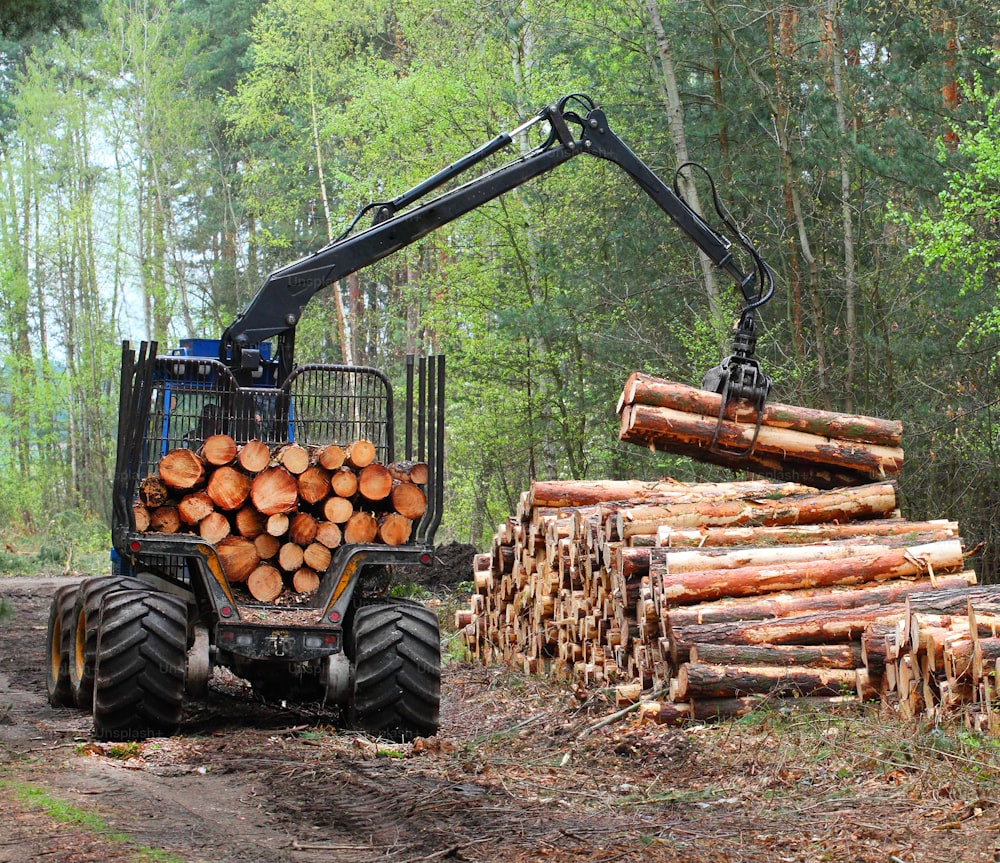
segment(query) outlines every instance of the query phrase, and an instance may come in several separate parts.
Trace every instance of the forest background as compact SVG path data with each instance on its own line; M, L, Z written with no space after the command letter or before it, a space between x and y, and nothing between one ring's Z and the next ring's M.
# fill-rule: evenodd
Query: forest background
M612 128L667 182L688 158L703 163L716 179L722 199L777 273L777 295L763 310L759 358L775 380L774 400L902 419L907 460L899 483L906 516L957 518L984 580L996 580L1000 558L1000 296L1000 11L987 0L900 0L723 3L716 0L355 0L89 0L28 22L0 18L0 527L8 555L27 549L68 566L84 552L107 553L121 339L154 339L166 347L189 335L216 338L271 270L329 242L367 202L392 197L566 93L587 92L606 110ZM612 165L578 158L315 297L298 329L298 359L375 365L399 380L407 352L444 352L448 359L446 518L438 538L484 545L535 478L717 478L712 468L618 443L615 406L627 374L639 369L693 385L728 352L737 294L637 187ZM709 188L683 179L689 200L709 204Z

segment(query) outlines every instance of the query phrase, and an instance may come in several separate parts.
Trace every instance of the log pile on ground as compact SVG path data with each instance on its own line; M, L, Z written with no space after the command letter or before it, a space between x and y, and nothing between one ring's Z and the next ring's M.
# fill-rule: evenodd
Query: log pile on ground
M209 437L198 452L186 448L171 450L160 459L156 472L141 481L133 511L137 532L196 533L215 546L229 582L246 590L255 601L271 603L285 593L305 594L316 590L336 548L343 544L380 543L395 546L409 542L413 525L426 512L427 465L422 462L397 462L386 465L375 460L376 450L371 441L359 440L347 446L302 447L294 443L272 448L254 439L239 447L231 436L220 434Z
M636 372L627 381L619 404L621 440L763 475L771 480L706 484L614 482L537 483L521 499L517 514L499 528L490 553L476 557L472 606L456 615L472 653L486 662L503 661L518 669L570 678L584 686L614 686L619 703L638 705L646 718L661 722L740 715L767 701L789 697L820 705L885 696L909 714L965 707L971 726L1000 726L989 706L996 702L1000 625L1000 592L976 586L956 523L943 520L912 522L901 518L892 481L903 464L900 422L768 403L760 413L742 402L723 406L721 396Z
M900 517L892 481L825 490L766 480L695 484L664 482L536 482L521 498L517 513L498 528L491 551L475 558L472 604L455 615L471 653L482 661L569 680L582 687L612 687L621 706L638 701L644 717L661 722L740 715L776 698L795 697L801 703L830 705L878 697L897 699L905 711L926 711L996 702L996 669L1000 645L1000 592L976 585L956 522L946 520L910 521ZM975 614L978 625L961 624Z

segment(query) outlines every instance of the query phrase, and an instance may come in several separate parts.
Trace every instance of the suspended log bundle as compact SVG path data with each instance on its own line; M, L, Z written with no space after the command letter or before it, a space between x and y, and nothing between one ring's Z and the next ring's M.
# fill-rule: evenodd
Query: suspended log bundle
M778 478L792 478L819 488L858 485L896 476L902 467L901 422L811 409L771 402L759 413L745 402L729 402L723 410L721 395L636 372L627 379L618 407L621 440L691 457L698 460Z
M208 436L200 450L176 449L162 456L156 472L141 481L133 510L137 532L194 533L215 546L229 582L258 602L269 603L316 591L337 547L354 543L404 544L410 540L413 526L426 512L427 465L411 461L383 465L375 460L376 449L369 440L352 441L348 446L304 447L292 442L272 449L257 439L240 446L226 434Z
M929 691L937 707L976 692L981 703L987 680L993 704L1000 704L995 672L1000 656L1000 589L977 586L955 521L908 521L898 514L895 484L885 481L826 490L773 480L690 484L665 479L659 482L537 482L521 496L517 512L498 527L490 551L476 556L472 576L475 588L469 607L455 614L471 654L484 663L505 663L518 670L572 681L575 686L614 688L618 705L642 701L641 715L650 721L673 722L738 715L779 698L795 697L797 704L840 705L883 696L921 709ZM943 621L961 618L969 597L983 605L978 626L945 634ZM866 435L894 446L893 430L876 428ZM975 722L1000 722L1000 709Z

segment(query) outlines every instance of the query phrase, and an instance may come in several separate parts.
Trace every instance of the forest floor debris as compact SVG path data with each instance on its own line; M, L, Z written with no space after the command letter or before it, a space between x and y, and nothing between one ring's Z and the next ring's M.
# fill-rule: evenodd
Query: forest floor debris
M89 717L79 711L50 709L44 698L44 636L48 601L61 578L0 578L0 595L13 611L0 622L0 813L6 826L0 861L193 861L491 861L712 861L770 863L826 861L932 863L993 861L1000 844L1000 743L953 725L921 725L896 719L888 709L855 706L842 712L816 712L783 706L728 723L667 728L641 723L634 713L584 734L616 709L611 694L581 692L503 669L453 662L445 666L442 726L438 737L401 745L336 728L337 717L312 704L295 707L260 702L239 679L217 672L207 701L189 706L178 736L125 744L92 741Z

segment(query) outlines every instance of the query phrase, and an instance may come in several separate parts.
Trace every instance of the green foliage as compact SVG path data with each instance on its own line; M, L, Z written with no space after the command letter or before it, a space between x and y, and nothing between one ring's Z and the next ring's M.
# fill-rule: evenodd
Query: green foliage
M961 170L950 171L945 174L946 187L939 193L939 207L933 211L915 215L900 212L897 217L913 232L915 240L912 252L926 264L954 274L958 279L960 294L998 291L997 263L1000 258L1000 237L996 230L1000 215L1000 95L988 92L978 75L967 93L970 102L980 108L981 116L966 123L957 144L957 153L966 162ZM995 304L977 315L970 325L969 335L975 337L1000 334L1000 295ZM942 143L938 156L943 163L950 155Z
M5 0L0 17L0 35L9 39L22 39L34 33L58 29L65 29L81 27L87 17L95 12L99 5L99 0Z
M688 152L715 175L722 201L776 271L779 291L761 311L758 354L781 400L902 418L907 437L906 514L959 517L969 544L986 539L985 569L996 568L992 525L998 521L994 364L1000 332L996 238L998 80L995 57L968 47L992 44L1000 12L983 2L842 2L834 29L819 5L658 4L667 43L658 46L647 8L618 0L498 3L289 0L105 0L100 20L84 32L23 42L6 53L0 176L0 517L52 564L102 549L105 536L86 512L108 521L114 456L118 339L218 334L272 269L326 244L370 202L390 200L567 92L588 92L604 107L613 129L668 183L678 158L668 111L668 65L676 75ZM446 513L439 537L485 544L534 478L717 477L716 469L618 443L615 404L628 373L638 369L694 384L730 350L728 328L738 313L739 293L719 278L727 322L714 321L696 251L659 208L612 164L577 158L318 294L303 312L295 346L300 361L353 361L383 368L399 382L406 352L444 351L448 358ZM536 128L478 167L490 171L543 142L547 129ZM963 98L945 103L943 94L964 83Z

